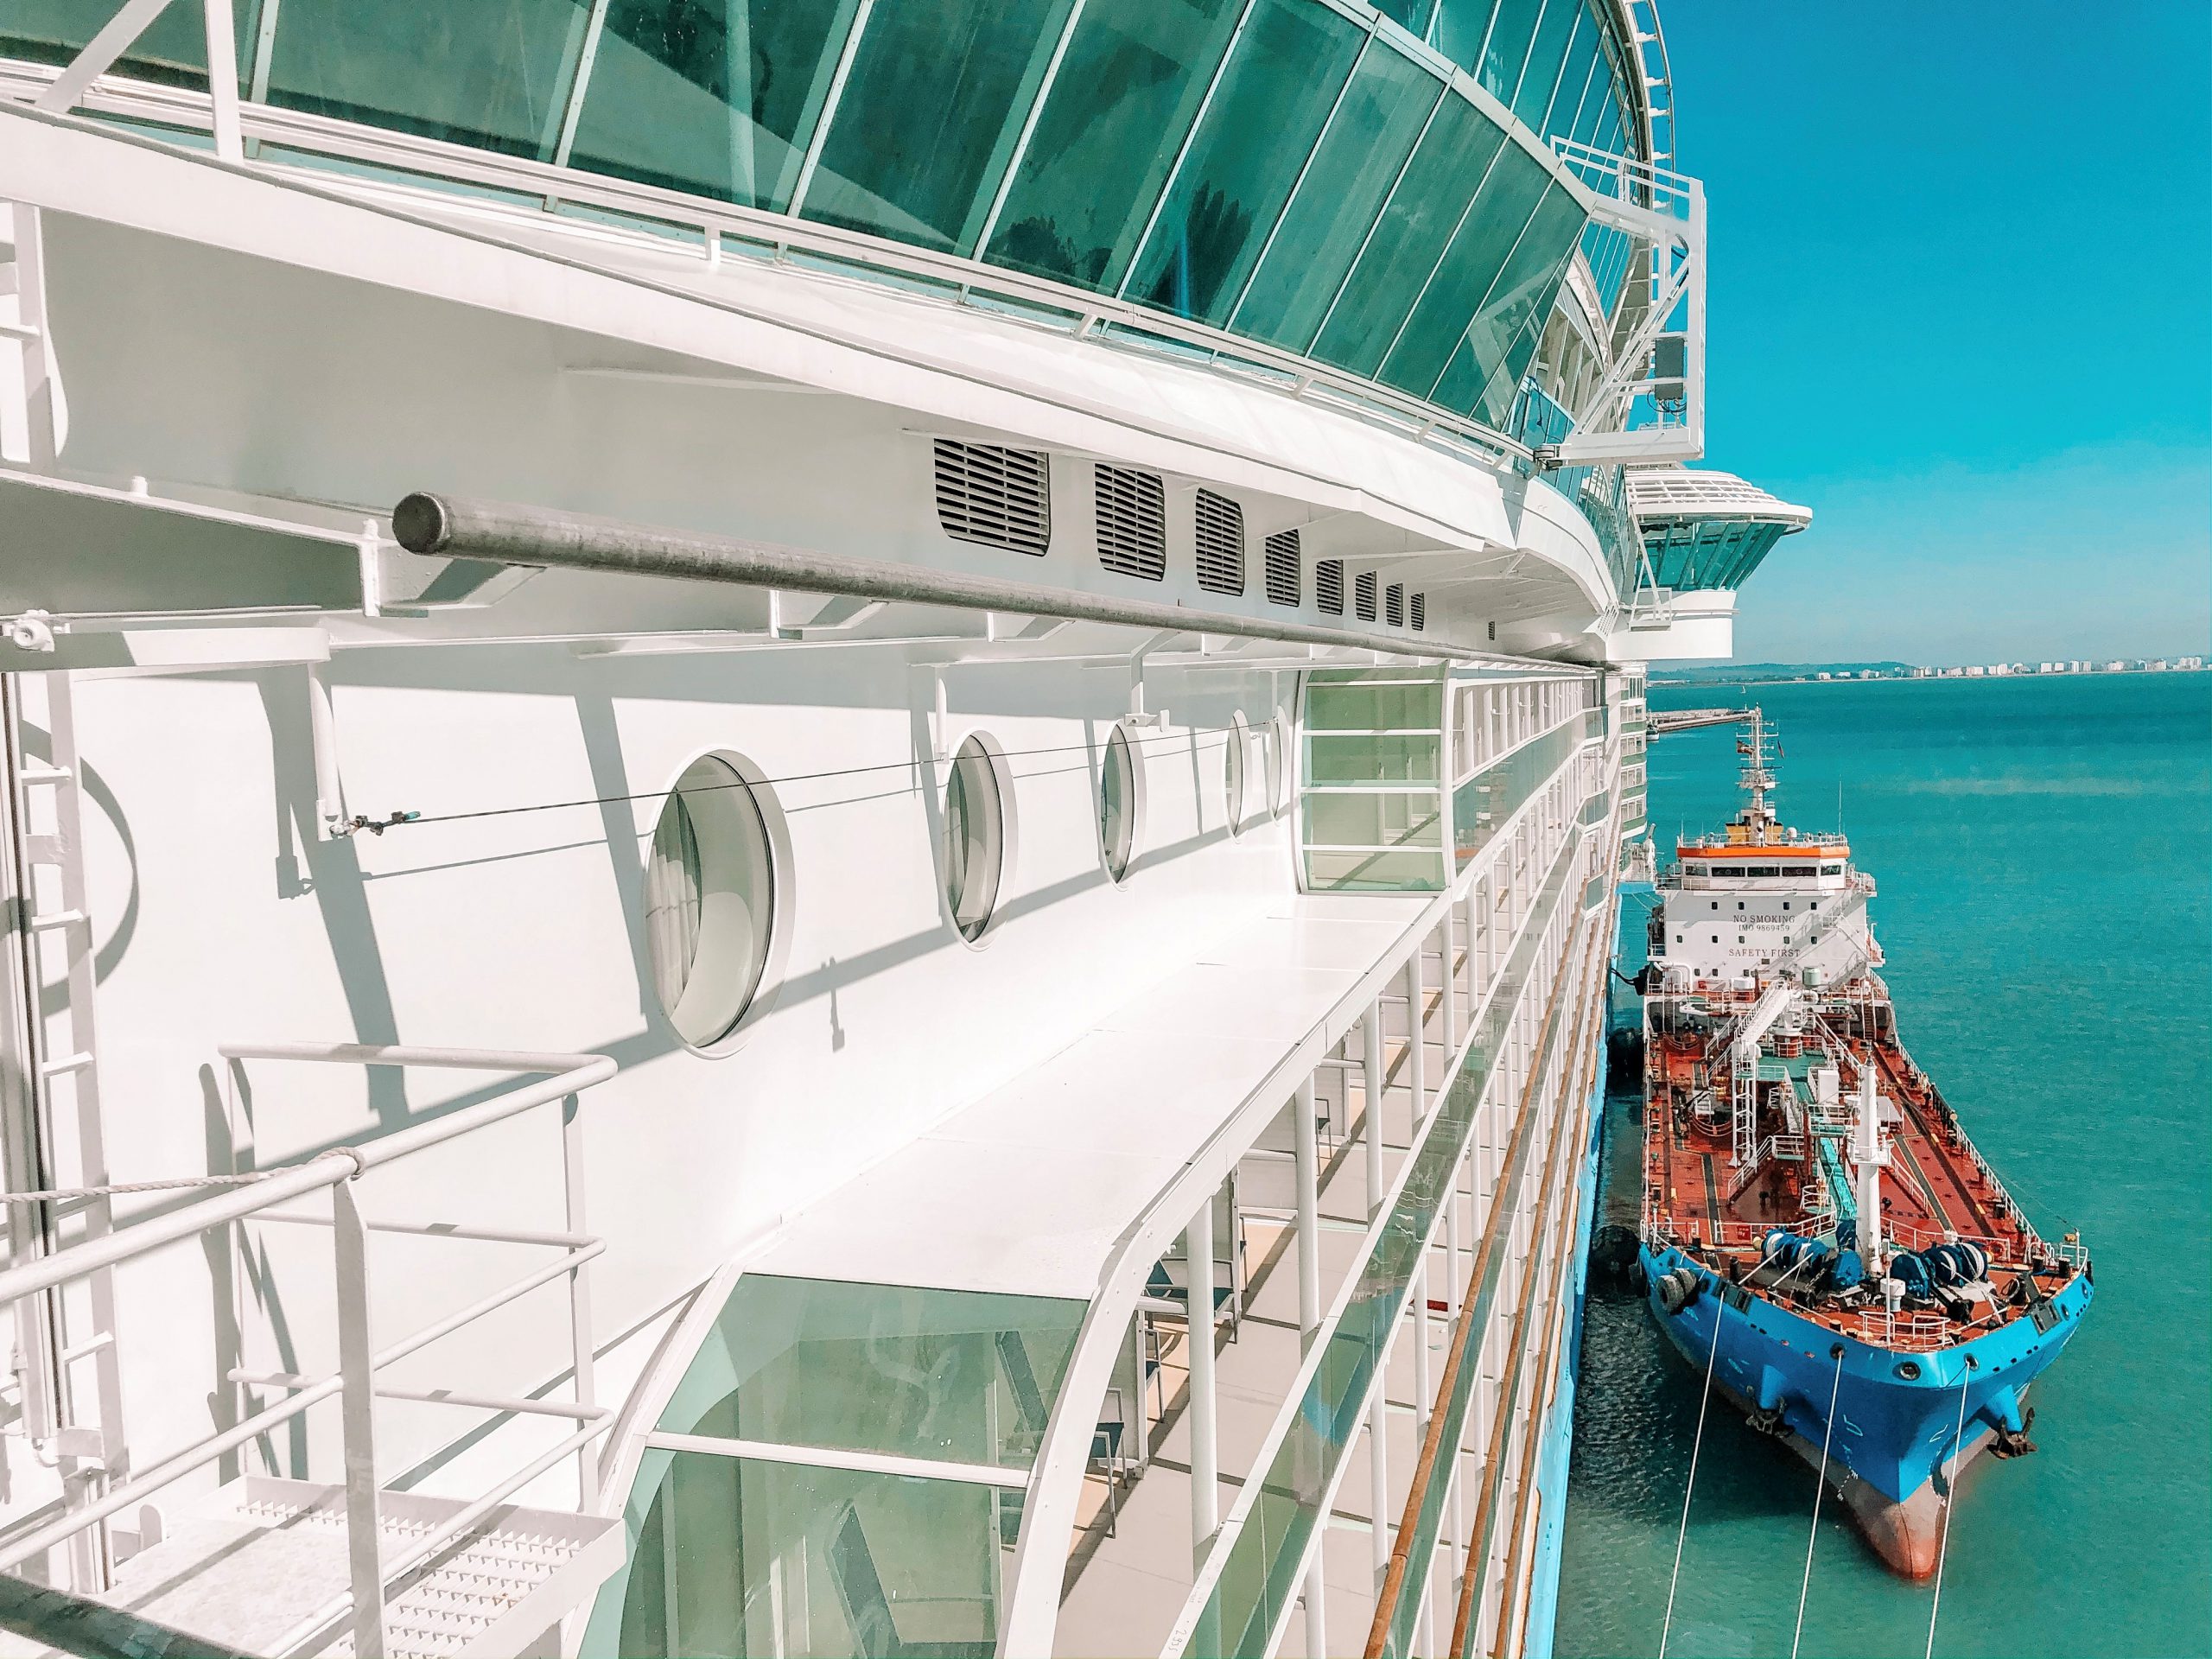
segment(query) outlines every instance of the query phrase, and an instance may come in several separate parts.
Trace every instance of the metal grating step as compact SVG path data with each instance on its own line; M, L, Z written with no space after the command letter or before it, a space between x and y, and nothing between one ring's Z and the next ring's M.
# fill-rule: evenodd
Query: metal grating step
M221 1645L251 1653L270 1653L291 1630L347 1588L348 1572L343 1487L254 1476L228 1484L204 1505L174 1520L162 1541L122 1563L114 1589L96 1599ZM499 1508L389 1602L385 1615L389 1659L508 1659L537 1650L556 1622L589 1598L622 1560L623 1536L620 1519L510 1506ZM379 1498L385 1560L395 1563L469 1502L387 1491ZM354 1652L349 1624L307 1652L340 1659Z

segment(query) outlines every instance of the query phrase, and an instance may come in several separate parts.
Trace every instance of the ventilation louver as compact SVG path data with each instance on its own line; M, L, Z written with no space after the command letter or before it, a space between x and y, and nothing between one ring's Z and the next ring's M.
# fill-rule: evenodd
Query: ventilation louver
M1385 589L1385 620L1391 627L1402 627L1404 616L1404 589L1402 584L1391 584Z
M1202 488L1196 493L1195 559L1198 586L1209 592L1241 595L1245 588L1244 521L1242 507L1234 500Z
M1355 579L1355 610L1357 620L1370 622L1377 620L1377 578L1376 573L1370 571L1358 574Z
M1339 560L1318 561L1315 569L1317 607L1325 613L1339 615L1344 612L1343 562Z
M1294 528L1268 537L1264 545L1265 586L1268 601L1276 605L1296 606L1302 601L1302 567L1300 532Z
M1409 597L1409 617L1411 628L1416 632L1425 631L1425 593L1415 593Z
M937 510L942 530L952 538L1039 556L1048 551L1051 525L1048 464L1045 453L1000 446L940 439L934 443L934 478Z
M1157 582L1164 578L1166 565L1166 519L1164 484L1157 475L1101 464L1095 467L1095 497L1097 543L1101 564L1109 571Z

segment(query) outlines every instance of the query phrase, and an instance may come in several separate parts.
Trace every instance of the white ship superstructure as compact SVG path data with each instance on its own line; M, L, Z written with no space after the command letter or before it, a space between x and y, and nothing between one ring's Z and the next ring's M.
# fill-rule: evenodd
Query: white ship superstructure
M0 1409L0 1624L61 1649L289 1653L869 1655L1542 1651L1555 1573L1580 1232L1622 842L1643 828L1643 661L1727 649L1726 619L1669 613L1635 516L1630 474L1702 449L1704 198L1670 162L1664 48L1645 0L1458 0L1376 11L1354 1L462 0L442 8L315 0L92 0L0 6L0 832L10 910L0 1088L12 1376Z

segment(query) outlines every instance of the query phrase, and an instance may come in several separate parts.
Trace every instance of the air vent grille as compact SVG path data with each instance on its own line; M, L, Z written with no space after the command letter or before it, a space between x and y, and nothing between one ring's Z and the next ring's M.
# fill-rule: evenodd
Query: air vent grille
M1244 520L1242 507L1231 499L1202 488L1196 493L1195 559L1198 586L1209 592L1241 595L1245 588Z
M1101 464L1095 467L1095 494L1097 541L1100 562L1109 570L1153 582L1163 580L1166 568L1166 517L1164 485L1157 475Z
M1372 622L1377 620L1377 578L1375 571L1361 572L1355 577L1355 610L1357 620Z
M1344 604L1343 562L1339 560L1323 560L1316 563L1315 570L1317 606L1322 612L1342 616Z
M1402 627L1404 620L1404 589L1402 584L1391 584L1385 589L1385 620L1391 627Z
M1300 531L1294 528L1268 536L1264 545L1265 582L1267 600L1276 605L1298 606L1302 601L1302 566Z
M1425 630L1425 593L1414 593L1409 598L1409 618L1412 629L1417 632Z
M1039 556L1048 550L1051 526L1048 463L1045 453L995 445L939 439L934 444L935 499L940 525L948 537Z

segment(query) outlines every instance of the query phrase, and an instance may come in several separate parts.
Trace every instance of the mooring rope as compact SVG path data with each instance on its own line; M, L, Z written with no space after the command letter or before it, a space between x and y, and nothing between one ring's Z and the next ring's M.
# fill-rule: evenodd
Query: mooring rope
M1824 1495L1826 1466L1829 1457L1845 1350L1840 1343L1834 1349L1836 1367L1832 1387L1812 1516L1812 1530L1809 1535L1796 1627L1793 1636L1791 1659L1797 1659L1808 1593L1821 1505Z
M1959 1416L1953 1449L1953 1470L1945 1499L1943 1522L1939 1539L1939 1550L1925 1658L1931 1659L1938 1618L1951 1515L1957 1500L1958 1482L1963 1470L1963 1428L1967 1393L1973 1366L1969 1359L1961 1364Z
M1701 1444L1703 1429L1711 1395L1718 1344L1725 1305L1718 1287L1719 1282L1716 1275L1713 1294L1715 1303L1713 1335L1708 1359L1678 1535L1661 1643L1658 1650L1658 1659L1664 1659L1667 1649ZM1768 1251L1745 1277L1747 1281L1772 1261L1780 1246Z
M55 1203L109 1196L194 1188L244 1185L267 1179L289 1170L282 1167L226 1175L216 1175L35 1191L0 1192L0 1204Z

